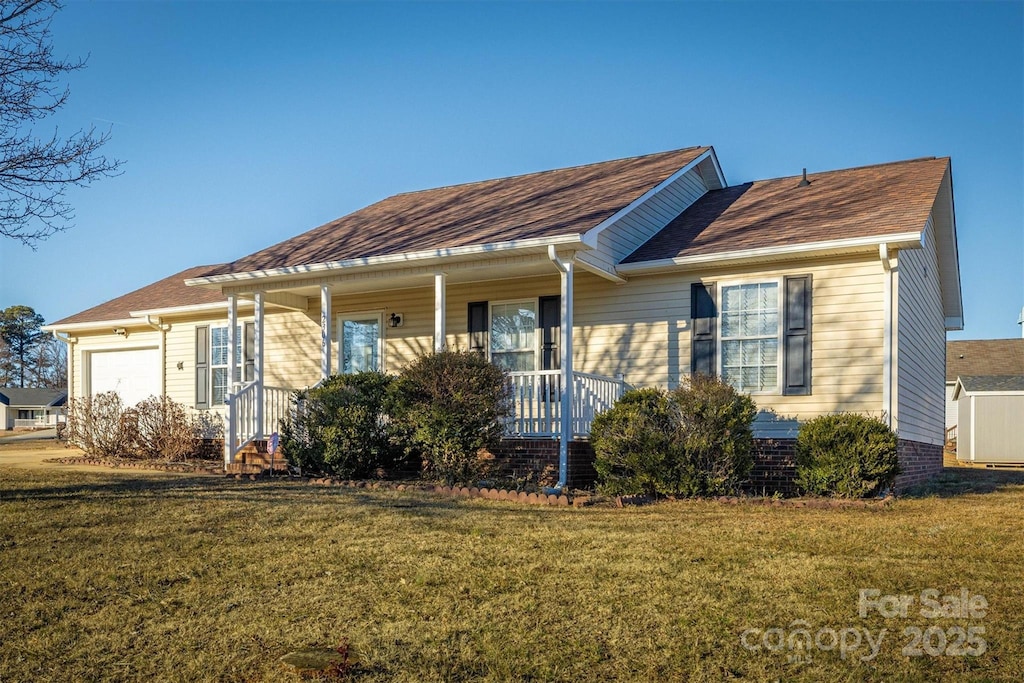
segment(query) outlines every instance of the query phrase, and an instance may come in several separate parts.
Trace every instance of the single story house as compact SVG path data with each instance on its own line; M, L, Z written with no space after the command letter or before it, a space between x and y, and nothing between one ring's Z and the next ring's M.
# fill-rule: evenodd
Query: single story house
M692 372L715 373L754 397L766 414L758 423L758 481L770 488L783 485L791 466L795 423L827 412L852 411L880 416L897 430L903 469L900 485L916 484L942 468L945 331L963 326L950 159L928 158L729 185L713 147L693 147L630 158L396 195L225 265L195 268L48 326L68 343L71 395L85 395L115 384L134 387L127 398L158 391L200 410L220 410L226 414L225 462L231 468L247 443L265 438L288 408L289 393L332 374L374 368L393 373L417 356L442 348L475 349L512 372L516 409L504 456L556 468L560 485L579 483L591 473L586 440L591 420L629 386L673 387Z
M67 390L32 388L0 387L0 429L9 430L20 428L54 427L62 416L67 397Z

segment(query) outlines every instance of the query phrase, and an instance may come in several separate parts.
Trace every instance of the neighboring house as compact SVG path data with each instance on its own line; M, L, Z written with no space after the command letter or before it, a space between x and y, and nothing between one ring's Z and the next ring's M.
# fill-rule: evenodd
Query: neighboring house
M1024 432L1021 427L1024 416L1024 339L951 341L947 344L946 395L946 423L948 439L956 442L957 458L966 462L1024 464Z
M68 391L37 388L15 388L1 387L0 392L0 429L9 430L20 428L33 428L55 426L62 417Z
M289 390L314 384L331 373L374 368L393 373L418 356L443 347L478 350L514 373L516 411L507 451L558 466L562 485L581 480L590 473L585 440L593 415L610 405L626 385L674 387L693 371L719 374L754 398L769 418L759 421L758 481L783 486L777 475L790 471L795 421L839 410L882 416L897 429L904 470L900 485L914 484L941 469L945 330L963 327L950 160L930 158L728 186L713 148L697 147L558 170L395 195L323 226L222 266L192 269L48 327L68 340L72 394L77 396L151 373L138 383L202 410L226 410L229 427L225 458L231 464L244 443L267 436L287 407ZM147 351L150 358L137 357L139 371L116 373L103 355Z

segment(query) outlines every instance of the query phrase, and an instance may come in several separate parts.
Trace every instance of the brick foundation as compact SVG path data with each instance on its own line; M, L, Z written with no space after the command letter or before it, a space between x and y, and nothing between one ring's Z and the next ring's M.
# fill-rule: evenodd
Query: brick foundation
M777 492L786 495L794 495L798 493L795 483L795 469L796 439L754 439L754 463L748 483L744 487L745 491L754 495L771 495Z
M899 492L903 492L912 487L928 482L943 471L943 449L941 445L926 444L921 442L899 439L897 449L901 472L897 477L895 489Z
M559 441L555 439L504 439L498 447L490 452L485 452L484 457L491 461L492 470L498 477L521 478L532 476L541 486L552 486L557 483L559 471ZM587 441L572 441L569 447L569 480L566 485L570 488L590 488L597 477L593 466L594 454L591 444Z

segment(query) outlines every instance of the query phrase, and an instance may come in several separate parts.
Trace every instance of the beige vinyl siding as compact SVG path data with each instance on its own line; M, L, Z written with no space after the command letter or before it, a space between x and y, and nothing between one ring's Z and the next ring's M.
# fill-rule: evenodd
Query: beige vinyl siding
M813 275L812 324L812 394L805 396L759 395L755 399L759 407L774 410L779 416L806 419L822 413L852 411L879 415L882 401L883 271L877 259L865 258L793 265L769 270L745 269L702 273L699 279L693 274L668 274L631 278L627 284L617 286L589 275L578 276L576 292L576 363L580 370L602 374L623 373L627 382L635 386L676 386L690 371L690 284L697 281L716 282L781 278L787 275Z
M973 441L972 434L972 416L973 412L972 397L962 390L958 402L958 412L961 422L958 426L957 447L957 458L961 460L974 461L974 456L972 445Z
M933 225L930 217L924 231L925 241L923 249L906 249L899 252L897 262L897 349L894 366L896 370L895 426L900 438L932 444L942 444L944 439L945 385L945 361L946 339Z
M598 235L597 248L592 252L582 252L580 257L611 269L653 236L709 190L696 166L672 182Z

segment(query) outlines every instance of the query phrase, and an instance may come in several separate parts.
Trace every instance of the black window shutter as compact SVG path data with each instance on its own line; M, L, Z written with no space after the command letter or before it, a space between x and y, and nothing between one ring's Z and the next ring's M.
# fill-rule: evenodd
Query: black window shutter
M717 324L716 287L715 283L692 283L691 288L691 373L696 374L703 374L711 376L717 374L716 352L717 348Z
M472 302L468 304L468 318L469 346L470 350L485 354L487 353L488 339L488 302L485 301L481 302Z
M559 296L548 296L539 298L539 323L541 330L542 370L555 370L560 369L559 341L560 336L561 301Z
M209 397L210 378L209 373L209 326L197 326L195 340L195 408L205 410L210 408Z
M784 376L783 395L811 395L811 301L812 279L811 275L785 277L784 352Z
M249 322L244 324L244 330L245 334L244 339L243 355L244 375L244 382L249 382L254 381L255 351L255 326L253 322Z

